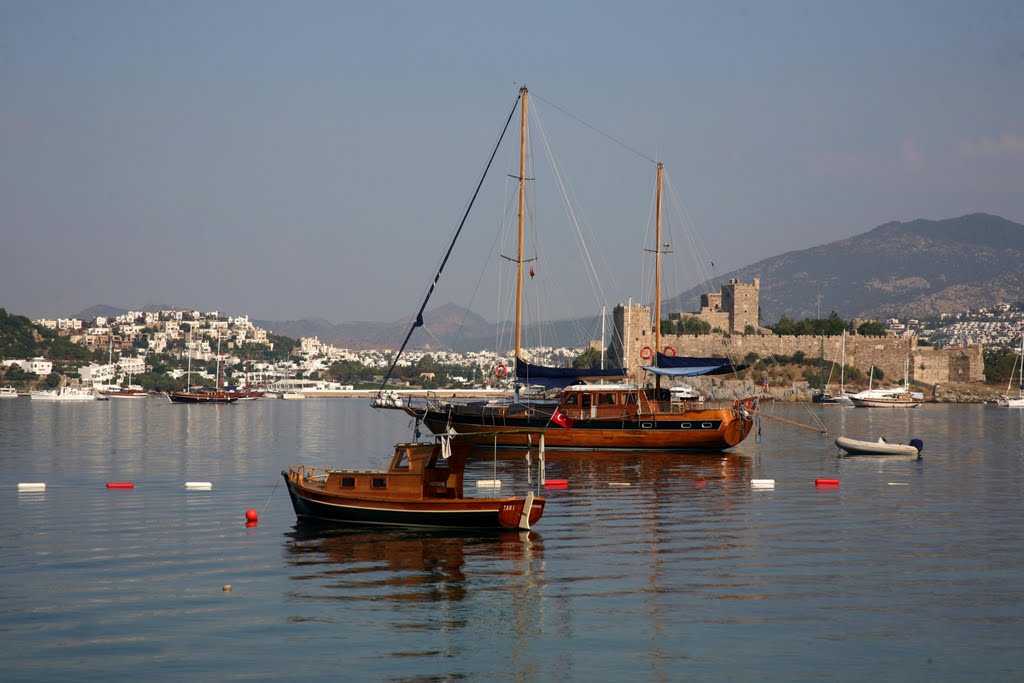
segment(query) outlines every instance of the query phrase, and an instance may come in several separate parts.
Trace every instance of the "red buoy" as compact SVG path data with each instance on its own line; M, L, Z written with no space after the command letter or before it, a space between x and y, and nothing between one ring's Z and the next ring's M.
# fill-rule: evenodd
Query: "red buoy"
M245 513L245 517L247 521L254 524L258 522L258 514L256 510L252 509L248 509Z
M106 488L111 489L134 489L134 482L109 482L106 484Z
M816 486L825 487L837 487L840 485L840 481L837 479L819 478L815 480Z
M568 479L546 479L544 484L546 488L568 488Z

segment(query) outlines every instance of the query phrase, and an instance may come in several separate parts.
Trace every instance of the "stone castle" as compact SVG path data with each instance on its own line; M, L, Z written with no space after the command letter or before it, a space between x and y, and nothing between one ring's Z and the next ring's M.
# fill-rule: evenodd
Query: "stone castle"
M733 279L721 286L721 292L701 295L699 312L689 314L710 324L715 333L696 335L661 335L661 351L678 355L705 357L728 357L738 363L753 352L760 358L786 356L801 352L808 358L818 358L823 351L826 363L841 362L843 337L777 336L758 325L760 279L756 278L749 284ZM936 385L955 382L984 381L983 347L979 345L962 348L937 349L918 345L916 335L876 337L848 335L845 342L845 363L867 374L872 366L882 370L886 380L902 381L909 358L909 380L922 385ZM627 306L620 303L613 311L614 334L611 351L612 358L636 377L644 377L643 365L650 365L654 360L642 357L655 346L651 306L639 304ZM682 314L672 314L671 319L681 318Z

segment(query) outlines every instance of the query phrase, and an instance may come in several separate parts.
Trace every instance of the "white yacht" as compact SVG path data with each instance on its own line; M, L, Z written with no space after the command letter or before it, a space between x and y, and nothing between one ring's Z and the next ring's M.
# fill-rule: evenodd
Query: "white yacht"
M55 390L34 390L30 392L30 399L40 401L93 401L98 399L98 395L90 389L74 388L66 386L62 386Z

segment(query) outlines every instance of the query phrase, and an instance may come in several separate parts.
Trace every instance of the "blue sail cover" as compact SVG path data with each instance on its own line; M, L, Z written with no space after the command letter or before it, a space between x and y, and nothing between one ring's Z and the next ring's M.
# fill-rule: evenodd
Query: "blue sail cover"
M554 388L564 388L570 385L579 383L587 379L602 378L614 378L621 379L625 377L625 370L621 368L596 369L592 368L558 368L531 364L518 358L515 363L516 377L520 382Z
M677 356L668 356L659 352L657 356L657 366L643 366L645 370L658 375L682 377L728 374L742 370L749 366L739 364L735 365L727 358L708 358Z

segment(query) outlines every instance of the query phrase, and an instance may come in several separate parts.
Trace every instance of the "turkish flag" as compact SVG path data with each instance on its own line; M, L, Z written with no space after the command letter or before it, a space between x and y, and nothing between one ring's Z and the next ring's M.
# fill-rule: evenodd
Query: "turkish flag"
M556 409L552 416L551 421L561 427L569 429L573 426L573 421L566 413L557 408Z

